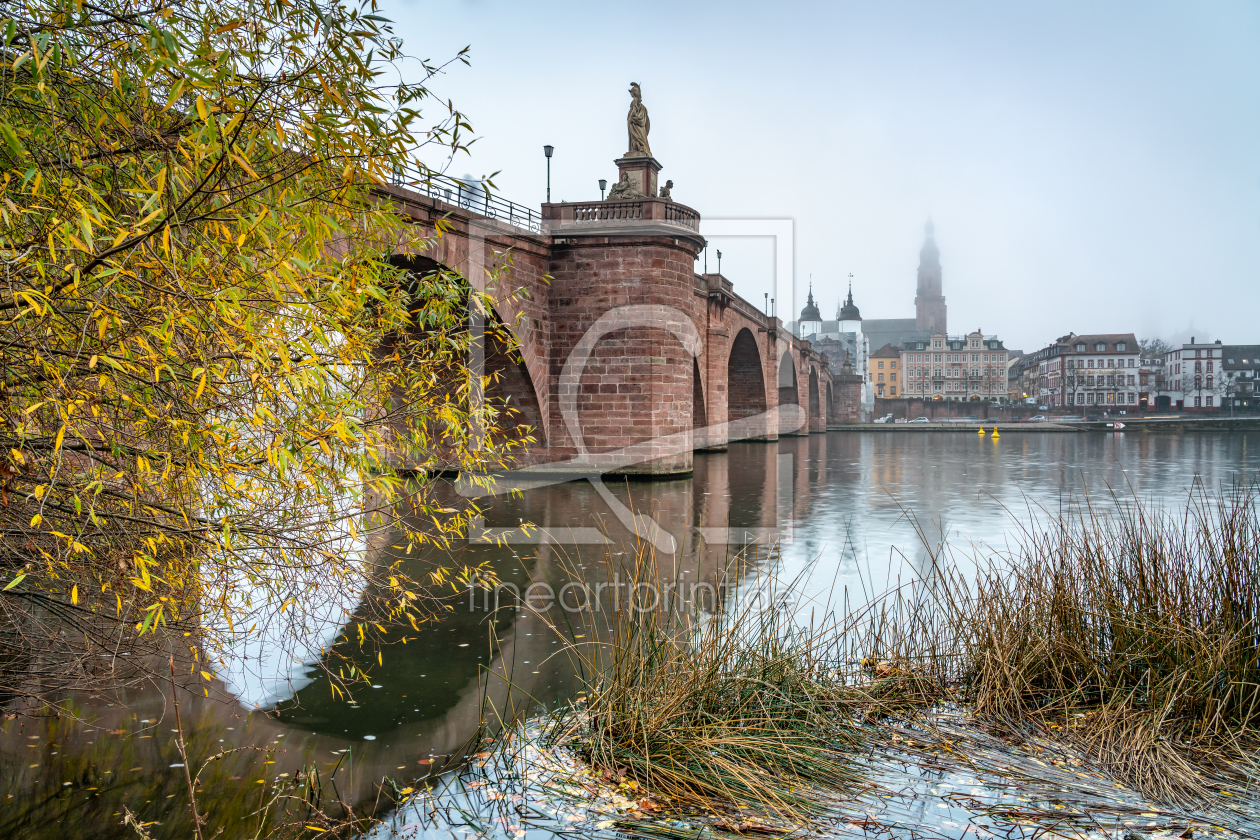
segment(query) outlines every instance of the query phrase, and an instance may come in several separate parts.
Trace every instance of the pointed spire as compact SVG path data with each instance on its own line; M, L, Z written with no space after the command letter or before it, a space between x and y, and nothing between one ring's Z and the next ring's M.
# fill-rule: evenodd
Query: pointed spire
M930 216L929 217L925 225L925 238L930 239L934 238L934 224Z

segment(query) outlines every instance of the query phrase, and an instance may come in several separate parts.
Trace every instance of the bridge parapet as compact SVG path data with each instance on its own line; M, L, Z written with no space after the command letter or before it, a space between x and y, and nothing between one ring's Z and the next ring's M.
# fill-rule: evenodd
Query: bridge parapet
M693 234L699 233L700 214L693 209L670 200L653 198L633 199L635 200L551 203L542 205L542 219L547 230L554 235L564 235L580 228L607 226L618 228L628 225L645 225L656 224L682 228Z

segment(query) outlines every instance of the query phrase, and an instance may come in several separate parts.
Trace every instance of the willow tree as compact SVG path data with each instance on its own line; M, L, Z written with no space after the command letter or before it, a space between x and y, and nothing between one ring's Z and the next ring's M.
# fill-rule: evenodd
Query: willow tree
M266 632L273 646L302 623L308 637L292 640L304 655L325 642L309 625L336 625L350 608L412 620L421 617L425 586L449 584L469 570L442 568L423 581L364 566L363 546L370 527L409 543L445 540L463 526L467 511L446 506L427 477L439 470L483 471L497 466L519 441L492 432L502 413L469 397L486 386L468 367L468 308L485 304L455 275L408 277L388 259L406 233L378 188L397 171L427 172L416 158L426 144L452 154L466 149L467 123L451 106L430 100L427 81L438 68L409 58L374 4L352 7L335 0L31 0L1 3L0 206L0 528L0 693L47 699L52 691L143 677L145 656L190 633L204 641L196 657ZM403 497L411 514L409 528L395 514ZM277 614L301 618L277 631ZM313 605L332 586L332 605Z

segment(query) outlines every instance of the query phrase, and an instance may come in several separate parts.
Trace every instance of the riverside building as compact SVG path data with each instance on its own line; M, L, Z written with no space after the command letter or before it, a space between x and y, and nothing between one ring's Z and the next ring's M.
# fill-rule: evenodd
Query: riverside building
M1008 352L997 335L986 335L979 330L965 335L951 336L938 332L926 339L907 341L900 350L904 397L957 401L1005 400L1007 393L1007 368Z
M1140 348L1133 333L1078 335L1072 332L1032 355L1030 360L1036 367L1038 401L1047 406L1079 408L1099 407L1136 410L1138 406Z
M904 377L898 377L901 372L900 365L902 352L900 348L888 344L871 354L869 365L870 380L873 384L876 397L881 398L898 398L904 395L900 388L904 383Z

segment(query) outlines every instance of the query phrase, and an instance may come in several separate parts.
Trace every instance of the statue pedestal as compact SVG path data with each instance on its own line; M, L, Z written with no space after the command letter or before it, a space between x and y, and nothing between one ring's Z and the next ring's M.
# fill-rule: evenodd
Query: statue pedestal
M652 199L658 196L658 183L657 174L663 166L654 158L649 156L622 157L614 161L619 170L619 181L623 174L628 174L631 182L641 192Z

